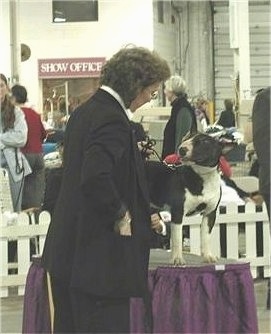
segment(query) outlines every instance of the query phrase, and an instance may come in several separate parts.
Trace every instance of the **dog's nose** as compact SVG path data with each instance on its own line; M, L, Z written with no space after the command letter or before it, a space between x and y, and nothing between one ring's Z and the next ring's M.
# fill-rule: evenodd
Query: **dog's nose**
M186 154L188 150L186 147L180 147L179 150L179 155L182 157L184 157Z

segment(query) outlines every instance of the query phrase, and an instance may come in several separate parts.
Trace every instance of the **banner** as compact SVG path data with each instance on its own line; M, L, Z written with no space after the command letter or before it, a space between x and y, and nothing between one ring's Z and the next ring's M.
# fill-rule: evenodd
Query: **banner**
M106 60L105 57L100 57L96 58L78 58L40 59L38 61L38 75L40 79L45 78L67 78L77 77L75 78L86 77L88 78L93 77L99 77L101 72L102 67Z

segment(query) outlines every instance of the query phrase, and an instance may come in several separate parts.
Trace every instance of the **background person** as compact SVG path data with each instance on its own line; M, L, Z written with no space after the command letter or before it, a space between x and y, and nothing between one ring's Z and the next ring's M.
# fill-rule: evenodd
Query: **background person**
M253 142L255 151L257 155L259 171L258 170L259 184L259 192L263 195L267 208L269 216L270 218L270 86L257 94L253 105L252 118L252 122Z
M31 167L32 173L26 176L23 189L22 204L22 209L37 208L41 208L44 196L45 180L45 168L43 156L42 144L46 137L46 131L42 123L40 115L33 109L24 105L27 101L27 91L24 86L17 84L11 88L12 97L15 104L21 108L24 113L28 129L27 140L26 145L21 148Z
M0 157L1 167L7 169L9 176L10 189L12 198L13 210L17 212L21 211L22 195L23 186L25 177L31 173L31 169L25 157L21 152L20 148L24 146L27 140L27 124L23 113L20 108L14 106L10 99L7 79L4 74L0 74L0 88L1 110L0 135Z
M100 80L101 86L93 96L72 113L67 125L64 142L63 169L61 187L47 236L42 259L43 266L51 275L55 312L54 333L66 333L70 332L77 333L128 333L130 329L129 322L129 305L131 296L146 297L149 253L149 242L151 234L151 222L148 191L145 176L143 163L128 115L127 109L133 112L142 105L151 100L153 93L157 91L161 83L169 77L170 71L166 62L155 53L140 47L121 48L102 68Z
M208 113L208 100L202 97L199 97L196 101L195 112L197 123L197 128L198 132L202 132L204 133L210 123Z
M216 124L221 126L225 128L235 127L235 116L233 108L234 106L232 99L225 99L224 102L225 109L220 113L218 121L217 120Z
M256 95L253 106L252 115L252 126L253 140L254 148L256 152L258 161L259 185L259 190L263 197L267 208L269 219L270 221L270 111L270 97L271 91L270 87L266 87L268 88L262 90ZM270 277L268 281L267 305L267 309L270 309ZM271 231L271 225L270 228Z
M166 96L172 107L170 117L165 127L164 134L162 153L162 159L171 154L176 153L177 147L181 142L184 136L188 133L192 133L197 131L197 126L195 113L193 108L187 99L186 88L186 84L183 78L179 76L175 75L170 77L165 83L165 87L164 91Z

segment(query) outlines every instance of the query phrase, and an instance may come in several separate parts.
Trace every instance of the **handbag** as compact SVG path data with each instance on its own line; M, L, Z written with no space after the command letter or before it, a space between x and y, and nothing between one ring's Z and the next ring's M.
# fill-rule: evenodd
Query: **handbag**
M13 212L13 207L11 195L9 179L9 175L8 171L4 168L0 168L0 184L1 194L0 198L1 212L7 212L5 211Z

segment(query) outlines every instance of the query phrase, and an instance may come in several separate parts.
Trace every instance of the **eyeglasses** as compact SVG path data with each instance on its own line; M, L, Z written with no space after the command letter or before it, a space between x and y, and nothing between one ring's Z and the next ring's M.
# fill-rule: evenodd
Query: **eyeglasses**
M156 90L154 91L152 91L150 95L152 100L156 99L158 96L158 91Z

